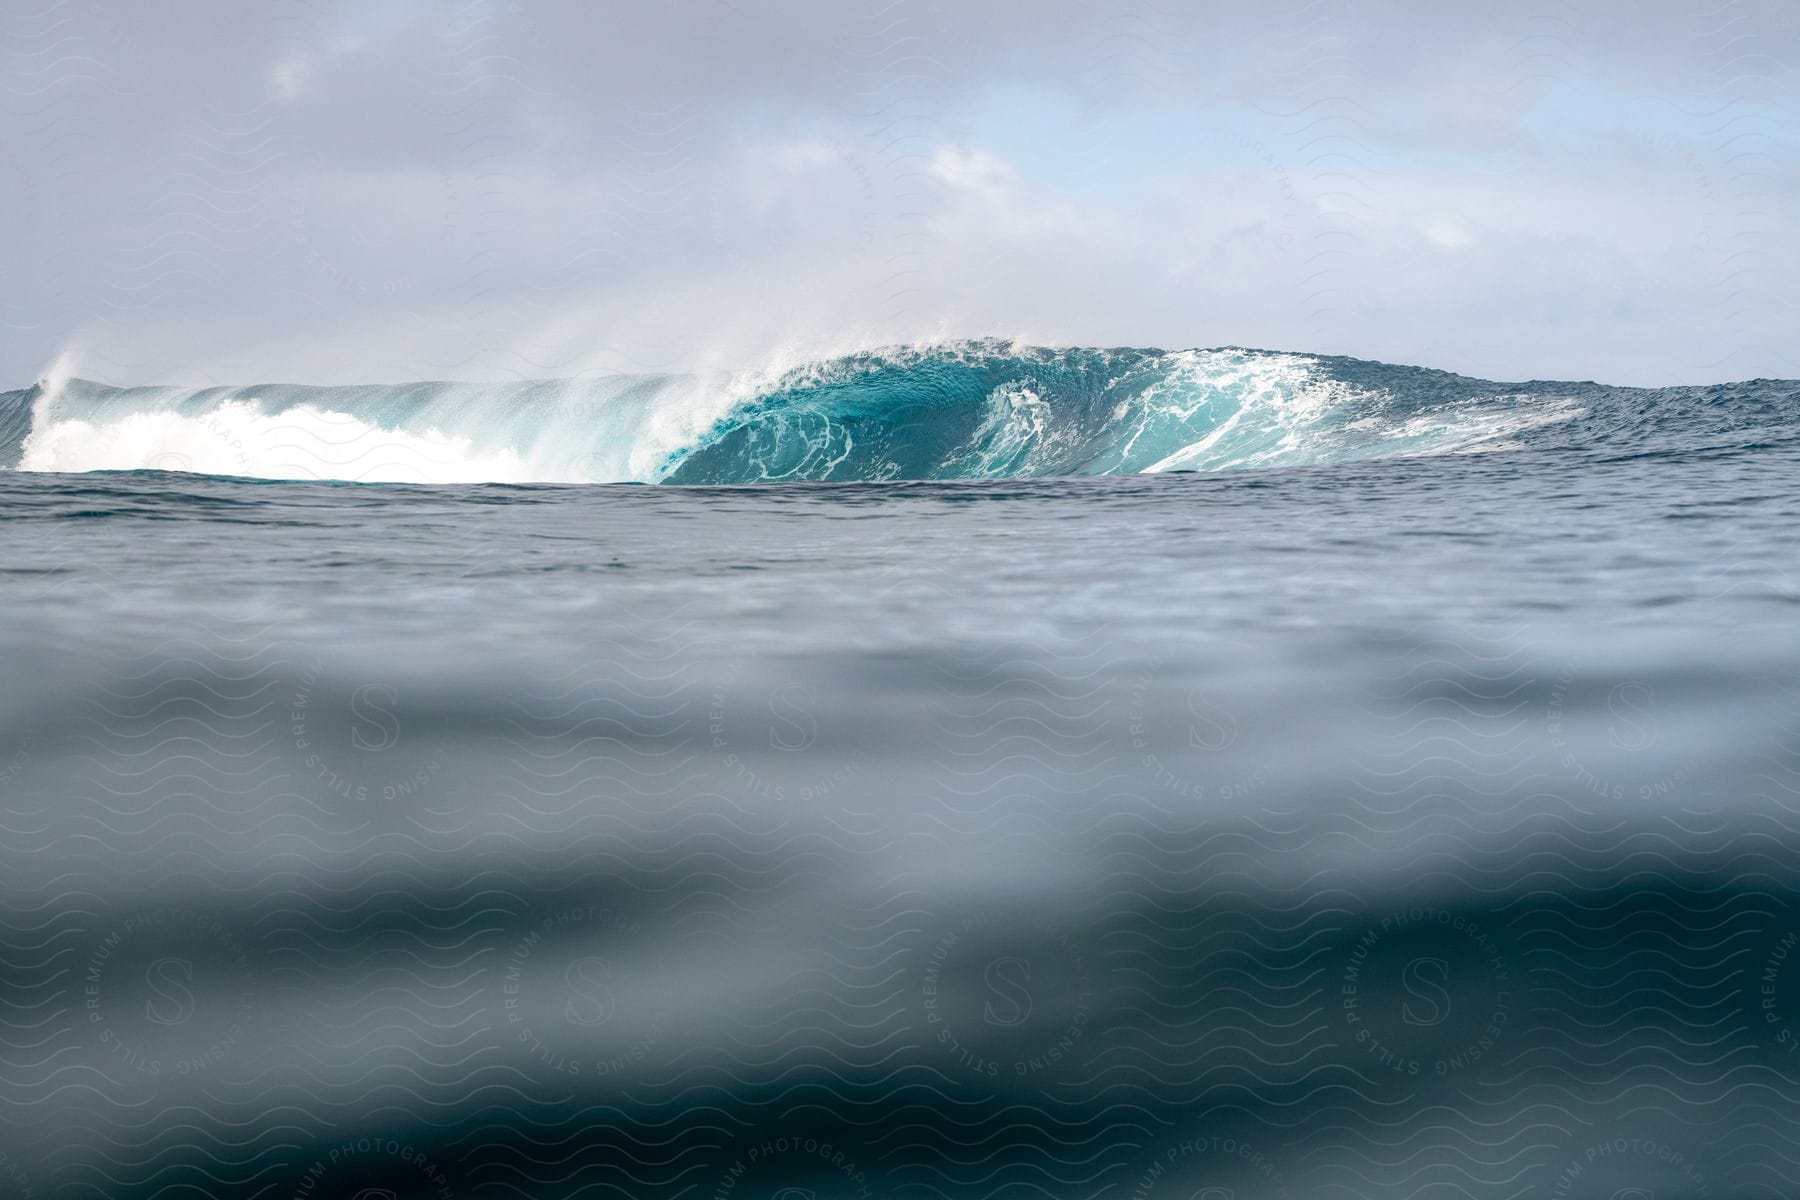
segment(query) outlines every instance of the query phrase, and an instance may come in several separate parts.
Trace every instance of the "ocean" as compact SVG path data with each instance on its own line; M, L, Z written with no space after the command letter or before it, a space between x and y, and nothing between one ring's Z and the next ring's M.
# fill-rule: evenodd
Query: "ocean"
M117 388L61 376L0 397L0 883L1 887L0 1196L726 1198L1786 1197L1800 1153L1800 381L1643 390L1567 382L1500 383L1353 359L1249 350L1049 349L970 341L730 373L473 384Z

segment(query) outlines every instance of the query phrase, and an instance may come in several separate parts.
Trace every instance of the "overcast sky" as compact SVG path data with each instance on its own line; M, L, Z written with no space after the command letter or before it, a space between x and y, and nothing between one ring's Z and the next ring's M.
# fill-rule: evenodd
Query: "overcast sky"
M1664 385L1800 372L1800 2L1768 0L1177 3L1111 0L1056 5L945 0L660 0L638 4L517 0L269 0L210 3L65 0L4 6L0 127L0 387L29 383L57 362L108 382L356 381L533 376L778 364L863 345L986 334L1056 344L1259 347L1359 355L1501 378L1559 377Z

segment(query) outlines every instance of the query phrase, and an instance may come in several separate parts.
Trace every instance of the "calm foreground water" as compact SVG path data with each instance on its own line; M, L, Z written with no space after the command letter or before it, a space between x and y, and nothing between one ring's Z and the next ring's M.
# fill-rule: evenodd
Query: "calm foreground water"
M1358 450L1267 471L706 487L279 483L174 473L0 474L0 889L0 1196L713 1198L1791 1197L1800 1170L1800 440L1789 428L1797 384L1615 395L1491 453L1392 458ZM724 470L718 449L676 470Z

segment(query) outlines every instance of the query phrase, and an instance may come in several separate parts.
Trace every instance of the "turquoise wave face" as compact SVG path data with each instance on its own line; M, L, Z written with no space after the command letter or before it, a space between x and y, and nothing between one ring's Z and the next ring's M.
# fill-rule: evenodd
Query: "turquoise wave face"
M714 483L754 480L863 480L1004 477L1141 472L1230 416L1242 399L1233 393L1243 365L1255 357L1237 351L1215 354L1213 378L1196 377L1177 393L1172 355L1146 350L1018 350L977 343L948 348L852 356L788 375L769 391L735 408L692 446L672 455L664 478L671 482Z
M730 411L693 443L672 454L659 475L666 482L723 484L762 481L1010 478L1305 465L1392 456L1495 450L1671 429L1703 409L1719 420L1716 399L1737 414L1765 415L1768 388L1634 390L1584 383L1501 384L1418 368L1253 350L1045 349L985 341L850 356L793 372Z
M1773 380L1711 388L1623 389L1588 383L1501 384L1418 368L1257 350L1046 349L989 340L883 350L826 360L778 374L657 375L505 383L118 389L75 379L0 396L0 462L36 471L171 470L268 478L432 482L615 482L734 484L789 481L1013 478L1312 465L1348 460L1540 446L1700 444L1710 431L1756 422L1785 437L1800 385Z

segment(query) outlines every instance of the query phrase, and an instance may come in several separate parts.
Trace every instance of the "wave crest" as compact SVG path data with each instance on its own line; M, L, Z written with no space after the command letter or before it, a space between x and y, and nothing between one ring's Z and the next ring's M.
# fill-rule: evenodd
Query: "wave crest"
M1418 369L1256 350L1046 349L987 340L863 352L775 374L667 375L511 383L119 389L76 379L12 394L0 422L14 466L38 471L177 470L266 478L422 482L647 482L726 484L774 481L1005 478L1304 465L1365 458L1506 448L1530 431L1571 421L1586 412L1598 385L1501 385Z

